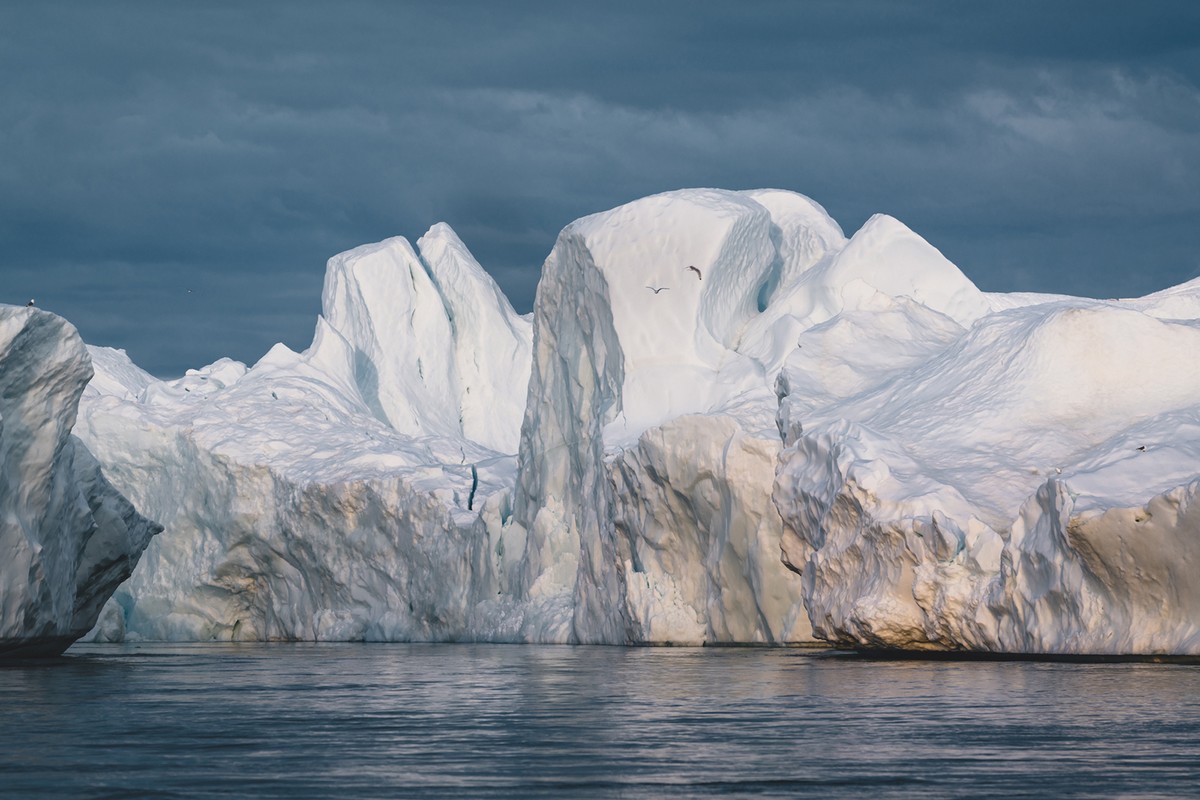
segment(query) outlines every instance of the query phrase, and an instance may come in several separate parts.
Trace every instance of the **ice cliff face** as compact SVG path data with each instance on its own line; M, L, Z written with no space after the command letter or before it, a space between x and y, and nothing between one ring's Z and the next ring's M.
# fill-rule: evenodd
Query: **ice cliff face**
M252 368L225 359L174 381L156 381L115 350L93 350L97 373L84 396L79 429L115 485L167 527L105 612L95 636L183 639L459 639L554 642L790 642L817 638L862 647L1073 653L1199 652L1200 586L1195 579L1200 441L1200 281L1122 302L980 291L936 249L895 219L877 214L849 239L817 203L791 192L690 190L650 197L576 221L563 230L545 264L532 322L519 316L449 228L437 225L415 244L395 238L331 258L313 344L301 354L278 345Z
M628 206L569 227L548 262L537 306L536 362L530 323L518 316L449 228L437 225L413 247L401 238L366 246L330 259L315 342L301 355L278 346L250 370L226 360L172 382L155 381L115 351L95 350L99 376L88 392L82 430L103 457L108 473L168 526L96 631L99 638L472 639L568 642L776 642L810 639L797 579L779 560L780 519L769 498L779 440L768 373L782 363L782 344L746 356L737 350L744 329L768 301L845 239L819 205L790 193L689 192L648 199L663 225L684 227L664 244L650 228L641 242L621 232L646 210ZM513 456L524 413L522 477ZM642 275L645 258L659 258L657 271ZM526 409L525 393L540 401Z
M776 296L787 296L826 252L845 243L840 230L815 202L784 192L737 193L707 190L655 196L575 222L563 231L544 268L535 311L534 367L524 425L513 526L523 534L525 555L520 591L532 598L558 597L571 612L569 641L777 642L809 638L796 580L780 568L776 550L781 521L767 499L779 442L768 378L792 344L785 336L752 338L744 348L747 329L762 323Z
M1197 652L1198 583L1188 570L1199 542L1192 500L1198 485L1200 368L1194 359L1200 328L1195 321L1161 320L1140 310L1154 302L1125 304L1059 300L991 314L960 335L916 308L891 310L890 339L910 357L840 387L820 376L837 372L813 367L836 349L840 359L867 360L879 337L855 340L844 333L845 321L811 330L802 340L805 349L790 359L780 383L788 437L774 497L785 521L784 559L802 573L814 628L824 639L857 646L1046 653Z
M55 655L93 627L102 607L120 583L128 577L147 543L161 528L144 518L105 480L95 459L71 433L81 392L92 375L86 351L74 328L58 317L36 309L0 306L0 655Z
M146 553L143 568L119 592L94 635L102 640L129 636L155 639L451 640L500 626L496 611L475 608L495 595L487 527L499 528L515 466L513 455L529 375L530 323L518 316L448 226L435 226L414 248L402 238L362 247L331 259L313 344L301 354L278 345L252 368L225 359L174 381L159 381L136 368L121 351L93 349L98 377L89 387L79 430L105 463L105 473L168 528ZM487 624L472 622L472 613L492 613Z

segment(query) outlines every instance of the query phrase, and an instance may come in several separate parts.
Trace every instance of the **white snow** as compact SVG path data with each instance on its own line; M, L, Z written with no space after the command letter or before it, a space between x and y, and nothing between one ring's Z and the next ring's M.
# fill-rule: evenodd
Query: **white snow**
M786 294L831 248L844 242L840 230L815 203L798 195L693 190L649 197L575 222L562 232L544 268L535 310L534 367L524 425L513 522L526 552L518 592L531 597L553 597L571 611L571 641L776 642L810 638L800 601L800 582L780 568L776 546L782 521L766 500L779 444L770 371L785 344L744 346L746 329L761 319L769 296Z
M1200 412L1200 323L1159 320L1123 304L1076 300L1019 307L986 317L948 344L944 328L909 325L909 342L893 327L896 349L930 345L932 353L861 382L850 396L820 384L824 363L813 364L809 352L820 352L827 331L812 329L814 342L790 360L781 384L790 434L774 497L786 522L785 559L805 575L806 598L817 635L845 644L894 648L959 648L1000 652L1107 653L1196 652L1200 592L1186 568L1199 544L1189 501L1200 484L1196 419Z
M450 228L437 224L413 246L398 237L331 258L312 346L299 354L279 344L250 369L227 359L173 381L157 381L116 351L93 349L97 375L86 392L79 428L114 484L165 526L94 635L181 639L470 639L559 642L790 642L817 638L862 647L1077 653L1200 652L1196 493L1200 484L1200 280L1137 299L1092 300L1055 295L983 293L934 247L891 216L876 215L849 239L813 200L780 189L737 192L703 189L657 195L578 220L564 229L546 261L532 319L519 316Z
M502 293L449 227L439 223L418 240L416 250L402 237L350 250L329 260L322 299L323 319L329 330L320 330L311 350L312 358L354 383L359 397L380 420L401 434L465 437L493 450L515 453L517 427L523 410L529 370L530 326L516 314Z
M161 529L144 518L105 480L95 459L71 433L80 396L92 374L86 350L75 329L59 317L37 309L0 305L0 554L0 656L58 654L94 626L103 605L132 570L149 539Z
M197 639L447 639L499 628L504 609L475 609L480 600L496 597L487 534L507 512L519 421L528 380L531 331L449 228L440 224L419 240L417 250L398 237L331 258L313 344L301 354L278 344L250 369L226 358L174 381L159 381L139 371L121 351L92 348L99 377L87 390L79 431L103 460L107 475L168 530L147 550L142 569L120 590L95 635L100 638ZM476 612L490 614L487 624L470 620Z

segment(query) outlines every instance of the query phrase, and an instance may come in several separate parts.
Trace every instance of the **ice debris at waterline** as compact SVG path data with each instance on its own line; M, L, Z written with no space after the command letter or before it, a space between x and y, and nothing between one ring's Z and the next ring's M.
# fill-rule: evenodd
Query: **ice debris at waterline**
M818 204L791 192L690 190L649 197L569 224L546 261L531 320L519 316L449 228L438 224L413 246L398 237L330 260L314 342L299 355L278 345L251 369L225 359L174 381L154 380L117 351L93 349L97 373L83 400L80 430L112 482L165 527L96 627L96 638L478 640L560 642L788 642L812 638L869 647L1071 653L1200 653L1199 514L1190 503L1200 482L1200 281L1129 302L981 292L936 249L892 217L875 216L848 240Z
M0 305L0 657L57 655L90 630L116 587L131 574L135 562L159 527L138 515L128 501L105 480L95 459L71 432L81 394L92 374L86 348L73 327L57 316L34 308Z

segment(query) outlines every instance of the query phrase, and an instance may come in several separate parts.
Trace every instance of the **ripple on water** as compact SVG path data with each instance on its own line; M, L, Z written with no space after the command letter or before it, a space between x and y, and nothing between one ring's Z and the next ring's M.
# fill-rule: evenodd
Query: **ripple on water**
M76 646L64 658L0 668L0 795L16 797L230 797L250 794L261 797L546 797L863 796L1003 795L1008 797L1149 796L1191 797L1200 793L1200 667L1192 664L894 661L791 649L688 649L466 645L158 645Z

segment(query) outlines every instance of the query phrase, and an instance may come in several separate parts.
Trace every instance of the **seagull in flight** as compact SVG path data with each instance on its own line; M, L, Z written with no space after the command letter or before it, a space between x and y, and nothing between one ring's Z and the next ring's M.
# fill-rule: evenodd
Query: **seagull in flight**
M701 272L697 267L689 265L686 269L695 272L698 278L698 280L702 280L702 276Z
M646 288L652 291L656 295L665 290L669 290L670 287L664 287L646 286Z

